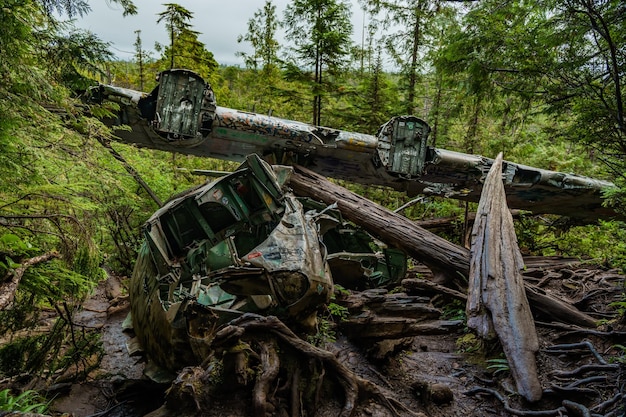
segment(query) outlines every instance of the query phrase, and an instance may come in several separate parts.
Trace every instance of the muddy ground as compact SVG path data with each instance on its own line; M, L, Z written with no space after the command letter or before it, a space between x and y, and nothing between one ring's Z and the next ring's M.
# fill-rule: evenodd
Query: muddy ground
M540 402L529 404L518 395L497 341L484 343L475 338L461 323L439 332L384 341L345 336L340 326L335 328L336 340L323 346L357 375L374 383L387 397L397 399L406 409L396 408L397 415L456 416L496 416L517 415L540 416L624 416L625 403L624 388L625 369L622 363L626 341L623 322L617 319L619 311L609 305L623 300L624 276L617 271L589 265L557 262L528 273L527 277L547 292L573 304L598 320L600 325L593 330L553 321L551 317L534 313L540 342L537 364L544 394ZM127 346L132 338L121 330L129 305L123 290L123 280L112 277L102 283L76 319L77 324L100 329L105 353L98 370L91 373L88 381L52 387L58 398L52 403L52 413L81 417L110 416L178 416L183 415L224 416L253 416L250 386L225 390L215 387L203 397L200 412L193 403L188 410L167 408L164 393L168 386L153 383L143 376L144 362L141 356L129 356ZM428 304L439 311L443 319L451 321L462 317L463 303L448 296L430 290L407 296L427 297ZM318 399L316 415L340 415L344 399L336 384L329 383ZM369 398L360 398L353 416L393 416L388 404ZM408 274L428 279L426 270L418 268ZM284 408L277 407L273 415L290 415ZM274 395L280 397L279 380ZM341 305L341 296L335 301Z

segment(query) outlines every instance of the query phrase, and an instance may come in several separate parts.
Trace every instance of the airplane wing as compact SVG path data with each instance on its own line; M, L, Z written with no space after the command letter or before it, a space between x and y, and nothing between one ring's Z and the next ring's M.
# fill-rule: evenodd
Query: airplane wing
M116 140L153 149L243 162L248 154L258 154L272 164L300 164L325 176L368 185L386 186L413 195L422 194L442 196L470 201L479 201L483 181L493 162L490 158L430 147L426 144L430 128L426 122L414 116L396 116L381 126L376 135L351 132L217 106L212 89L201 77L189 70L170 70L160 73L158 86L151 92L147 93L101 84L92 91L91 99L100 102L109 100L119 103L120 109L116 118L104 121L113 126L129 125L130 129L115 130ZM558 214L586 220L618 217L614 210L603 205L603 193L612 183L583 176L546 170L504 161L503 175L509 207L540 213Z

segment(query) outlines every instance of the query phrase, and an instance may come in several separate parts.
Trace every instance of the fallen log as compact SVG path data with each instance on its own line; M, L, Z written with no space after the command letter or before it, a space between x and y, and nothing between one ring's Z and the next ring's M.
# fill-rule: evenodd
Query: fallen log
M335 302L346 309L348 313L338 324L344 334L352 338L367 339L371 341L404 338L411 336L430 334L442 334L446 333L462 324L460 321L448 320L437 320L442 315L442 311L432 306L428 297L408 295L404 293L391 293L383 289L370 289L363 291L337 295Z
M339 324L343 334L353 339L384 340L415 336L430 335L447 334L454 330L460 330L463 326L462 320L428 320L397 317L380 316L372 312L365 312L359 316L347 319L346 321Z
M348 295L338 295L336 302L347 309L351 313L360 314L364 309L388 316L400 316L404 318L427 319L437 318L441 316L441 311L433 307L428 297L409 295L402 293L389 293L384 289L370 289L358 292L353 292Z
M460 301L465 302L467 301L467 295L459 291L454 290L439 284L437 284L425 279L408 278L403 280L402 281L402 286L408 291L416 292L421 291L430 291L445 294Z
M447 281L451 279L459 272L466 276L469 269L469 251L434 234L417 225L403 216L370 201L365 198L329 181L322 176L300 166L295 166L289 183L296 195L307 196L321 200L328 204L336 203L343 216L349 220L362 227L374 236L384 237L386 241L395 243L407 252L409 256L419 260L430 268L435 276L435 281ZM452 276L445 277L446 273Z
M575 308L572 304L567 303L546 293L540 288L526 283L525 287L527 296L533 310L541 312L554 319L557 319L565 323L569 323L584 327L593 328L597 327L597 320Z
M386 242L395 244L412 257L428 266L433 273L433 281L438 284L446 284L455 279L469 276L469 251L442 238L422 228L408 219L329 181L322 176L306 168L296 165L289 181L289 185L297 195L310 197L331 204L337 203L337 207L345 218L362 227L371 234ZM548 312L555 320L587 327L595 327L597 322L591 317L581 312L572 306L526 283L526 289L532 308L537 304L541 305L541 311Z
M466 307L468 327L474 330L484 339L494 339L496 335L501 344L519 393L527 400L533 402L538 401L542 395L542 388L538 378L535 354L539 348L538 339L533 319L525 292L523 278L521 272L524 266L522 256L518 246L512 217L508 209L504 187L501 179L502 165L502 152L494 162L485 180L472 233L469 285Z

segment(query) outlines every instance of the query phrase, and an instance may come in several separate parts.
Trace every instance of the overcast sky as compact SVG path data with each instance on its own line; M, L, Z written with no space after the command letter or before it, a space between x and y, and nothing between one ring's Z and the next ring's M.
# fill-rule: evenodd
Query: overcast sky
M239 51L248 53L252 51L247 42L237 43L238 35L245 35L247 31L247 23L253 16L256 11L263 8L266 0L167 0L162 2L151 0L133 0L138 10L138 15L122 17L122 7L107 0L93 0L89 2L92 10L88 15L76 19L75 26L95 33L101 40L111 43L111 51L121 59L129 60L133 59L136 30L140 30L144 50L153 50L155 41L165 45L169 43L164 21L157 25L158 14L165 10L164 3L175 2L193 13L192 29L201 33L199 40L205 44L207 49L213 53L218 63L222 65L243 65L243 60L234 54ZM360 44L362 35L363 13L356 0L349 0L352 4L353 39L355 43ZM290 0L273 0L278 17L282 20L284 9ZM281 42L285 42L281 29L276 38Z

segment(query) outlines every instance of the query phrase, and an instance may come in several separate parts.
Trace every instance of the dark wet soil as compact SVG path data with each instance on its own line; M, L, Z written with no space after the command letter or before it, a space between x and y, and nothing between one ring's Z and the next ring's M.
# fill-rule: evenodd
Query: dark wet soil
M51 403L51 413L67 413L74 417L86 417L105 416L109 417L142 416L162 405L164 387L150 381L143 375L144 363L142 357L130 357L127 347L133 336L123 331L123 323L129 312L129 302L120 278L112 275L107 280L100 283L92 297L84 303L82 311L75 316L75 324L100 330L104 353L98 369L90 374L88 380L84 382L61 386L56 400Z
M501 358L499 346L480 343L463 327L442 335L429 335L413 337L394 342L394 348L383 358L373 359L367 353L370 346L349 340L339 334L336 341L326 347L358 375L375 383L418 415L426 415L431 417L506 416L505 405L492 394L499 392L512 410L541 411L562 409L563 395L554 391L563 387L584 388L571 390L571 399L591 409L610 399L623 394L624 367L564 377L563 371L574 371L582 365L599 365L598 357L585 347L553 353L550 347L589 343L607 363L619 364L620 352L615 345L626 344L620 323L613 320L617 312L608 305L620 299L624 278L621 274L590 270L585 279L571 279L579 274L551 271L551 278L545 285L546 290L561 294L572 302L604 319L606 323L592 331L549 322L549 317L538 317L537 328L541 349L536 356L545 397L537 404L528 404L515 394L515 385L506 369L499 369L491 360ZM121 329L130 307L121 280L111 277L100 285L77 319L82 325L100 329L105 353L99 369L91 373L87 381L60 387L51 408L53 412L79 417L111 416L142 416L148 414L152 417L205 415L210 416L246 416L252 414L249 389L226 392L216 390L209 407L200 414L176 412L162 408L166 386L157 385L143 376L144 364L141 356L129 357L127 346L133 338ZM342 405L341 395L330 392L321 399L316 415L338 415ZM389 416L389 409L365 398L354 412L354 416ZM619 406L612 406L613 415L620 415ZM553 415L569 415L560 411Z

